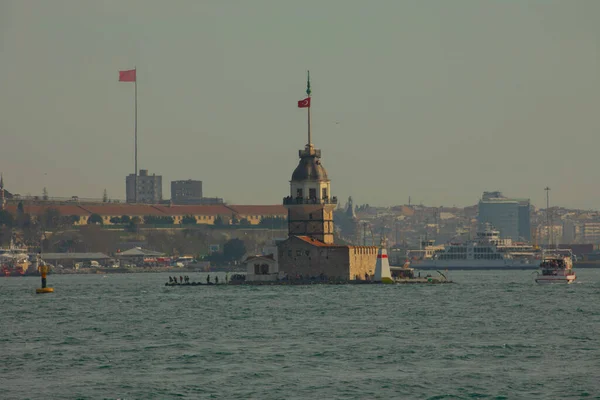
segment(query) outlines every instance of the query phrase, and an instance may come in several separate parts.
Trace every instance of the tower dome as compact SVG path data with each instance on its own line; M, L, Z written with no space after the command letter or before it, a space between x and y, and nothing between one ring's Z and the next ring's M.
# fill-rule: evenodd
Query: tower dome
M307 154L303 156L302 155L298 165L294 171L291 180L296 182L301 181L309 180L314 181L323 181L328 180L327 173L320 160L316 155L311 155L307 151Z

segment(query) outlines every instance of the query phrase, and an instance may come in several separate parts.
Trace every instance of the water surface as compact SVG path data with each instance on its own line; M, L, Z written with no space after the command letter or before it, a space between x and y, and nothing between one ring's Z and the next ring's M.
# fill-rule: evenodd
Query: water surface
M578 282L570 286L553 285L539 286L533 283L532 271L499 271L449 272L453 285L364 285L164 287L168 274L153 274L48 276L56 293L36 296L39 278L0 278L0 386L3 399L45 398L80 399L116 398L127 399L209 398L230 399L438 399L448 398L539 399L600 398L600 270L578 270ZM205 274L191 274L191 279L205 281Z

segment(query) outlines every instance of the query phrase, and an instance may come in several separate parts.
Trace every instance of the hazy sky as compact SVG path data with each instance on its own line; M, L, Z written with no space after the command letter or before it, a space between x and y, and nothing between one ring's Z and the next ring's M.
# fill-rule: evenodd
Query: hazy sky
M125 175L133 172L133 83L118 83L118 70L138 67L139 167L163 175L163 197L170 198L170 180L202 179L205 195L222 197L236 204L278 204L289 191L289 179L298 162L297 151L306 144L306 111L295 107L304 94L307 68L311 70L313 94L313 141L323 152L323 162L332 180L332 193L344 201L351 194L357 203L388 205L413 201L436 206L474 205L484 190L502 190L507 196L530 197L537 206L545 205L544 186L551 186L551 203L580 208L600 208L599 160L600 138L600 1L367 0L189 0L106 0L0 0L0 166L8 190L22 194L41 194L44 185L51 196L101 197L105 187L112 198L125 198Z

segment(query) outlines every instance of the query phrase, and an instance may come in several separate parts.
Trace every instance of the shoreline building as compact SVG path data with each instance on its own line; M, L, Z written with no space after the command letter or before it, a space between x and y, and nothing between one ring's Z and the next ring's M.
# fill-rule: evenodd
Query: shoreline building
M150 204L159 204L162 200L162 176L154 174L150 175L148 174L148 170L140 169L137 178L137 203ZM136 174L129 174L126 178L126 203L136 203Z
M500 191L495 191L491 192L484 192L482 198L479 202L478 207L478 215L477 219L479 229L483 229L487 223L499 230L501 238L509 238L515 241L531 241L531 225L530 218L531 208L529 199L513 199L505 197Z
M358 246L336 245L334 241L334 231L333 212L337 204L337 198L331 194L331 182L321 160L321 150L315 148L312 142L310 126L310 79L307 84L307 98L298 102L298 108L308 108L308 140L305 148L298 153L300 160L292 175L289 195L283 199L283 204L288 212L288 238L277 245L279 273L291 279L323 278L340 280L369 279L373 275L377 259L377 246Z
M171 181L171 203L177 205L209 205L224 204L223 199L218 197L210 198L203 197L203 181L189 179L186 180Z
M183 180L171 181L171 201L175 204L190 204L190 202L196 202L201 200L203 196L202 181L189 179L187 180Z

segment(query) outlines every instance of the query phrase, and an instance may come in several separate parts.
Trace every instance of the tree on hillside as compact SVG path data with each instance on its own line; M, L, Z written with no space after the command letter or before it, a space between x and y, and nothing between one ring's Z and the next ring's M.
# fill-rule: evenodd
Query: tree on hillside
M40 219L40 224L41 222L43 230L53 230L57 229L61 227L63 222L61 216L60 211L56 208L51 207L46 209L45 210Z
M0 226L0 246L4 247L5 246L9 244L12 237L12 230L10 227L4 226Z
M282 217L276 217L278 216L274 217L262 217L259 223L259 226L272 229L284 229L286 226L287 222L286 218Z
M223 246L223 254L225 262L239 261L246 253L246 247L243 240L235 238L226 242Z
M214 221L214 225L217 226L222 226L224 225L223 218L222 220L221 216L217 216Z
M78 231L80 235L83 246L85 252L99 252L110 253L115 251L118 249L118 245L121 240L118 232L112 230L104 229L99 225L92 224L81 227Z
M197 223L196 219L194 216L190 215L187 215L183 217L181 221L181 224L188 225L188 224L192 225Z
M18 213L17 216L16 220L16 224L19 228L24 229L29 227L34 224L33 219L32 219L30 214L24 213Z
M131 217L127 215L123 215L122 217L121 215L121 223L124 224L129 224L131 221Z
M39 224L36 223L30 219L21 229L22 231L22 239L25 245L32 247L39 247L42 239L42 231Z
M21 200L18 204L17 209L17 214L21 214L20 215L24 214L24 206L22 201Z
M83 252L88 251L83 241L83 237L79 231L64 231L52 235L51 239L51 243L43 249L48 252Z
M141 222L141 218L137 216L134 216L134 217L130 219L128 225L127 229L129 232L136 233L139 231L139 226Z
M64 226L71 226L79 222L80 221L80 217L76 215L68 215L70 216L65 216L61 217L62 222L60 223Z
M147 215L149 216L144 216L144 223L150 225L172 225L174 222L173 217L169 216L157 216Z
M250 221L246 218L244 218L239 221L239 224L243 226L247 226L251 225Z
M121 217L111 217L110 219L110 223L115 224L121 224L122 222L122 221Z
M99 214L93 213L95 214L91 214L87 222L89 224L103 224L103 220L101 216Z
M0 210L0 226L4 226L10 228L14 225L15 221L13 215L9 212L5 210Z

